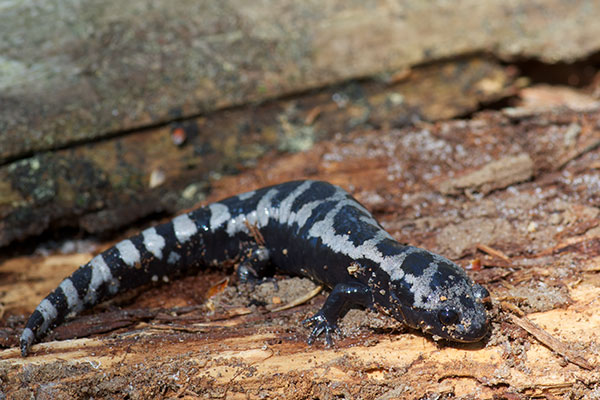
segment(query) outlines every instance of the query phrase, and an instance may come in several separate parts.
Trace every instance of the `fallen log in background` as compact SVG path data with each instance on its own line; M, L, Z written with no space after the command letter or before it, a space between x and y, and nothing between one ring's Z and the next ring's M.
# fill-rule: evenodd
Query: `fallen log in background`
M446 3L413 1L352 3L336 0L309 2L281 1L277 5L231 0L210 3L191 1L137 0L124 3L114 0L52 0L42 4L10 1L3 3L0 24L3 28L0 44L0 105L0 163L37 152L66 146L180 118L190 117L225 107L270 99L297 92L467 54L493 52L502 58L527 57L550 62L572 62L600 49L599 7L595 2L587 0L487 1L463 0Z

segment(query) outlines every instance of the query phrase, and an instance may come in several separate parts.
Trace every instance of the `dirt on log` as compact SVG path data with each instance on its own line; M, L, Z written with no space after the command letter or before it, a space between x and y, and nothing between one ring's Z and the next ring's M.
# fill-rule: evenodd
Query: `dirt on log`
M309 150L295 154L269 154L250 171L218 180L206 202L272 183L301 178L324 179L345 187L370 209L392 235L399 241L421 246L454 259L493 293L491 335L478 344L436 343L428 336L406 329L376 313L352 309L341 322L342 333L333 348L305 344L308 330L299 323L318 309L325 295L321 294L305 304L282 311L272 310L314 289L310 281L280 277L277 289L269 282L254 289L221 282L229 273L212 269L102 306L58 329L24 359L14 347L0 351L0 383L7 398L239 398L353 398L376 399L444 397L461 398L597 398L600 391L600 171L600 108L579 112L562 109L541 113L512 110L480 113L472 119L420 124L408 128L358 132L328 140ZM45 294L92 254L79 254L13 258L0 265L3 312L1 336L5 347L14 346L27 316Z

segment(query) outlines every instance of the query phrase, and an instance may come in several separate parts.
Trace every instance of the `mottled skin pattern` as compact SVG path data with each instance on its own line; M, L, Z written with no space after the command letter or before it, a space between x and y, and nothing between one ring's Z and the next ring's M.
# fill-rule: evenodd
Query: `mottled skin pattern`
M306 321L315 327L309 337L309 344L323 332L329 344L339 316L350 306L357 305L379 309L412 327L451 341L472 342L480 340L487 333L487 317L483 301L489 294L483 287L474 283L459 266L440 256L422 249L398 243L378 224L365 208L341 188L325 182L313 181L293 181L231 197L177 217L171 221L145 230L140 234L120 242L83 265L42 301L30 317L21 337L21 352L25 357L31 345L70 314L75 314L117 294L148 283L163 280L190 269L234 260L239 262L238 273L242 280L258 280L273 266L284 272L308 277L330 287L332 291L321 310Z

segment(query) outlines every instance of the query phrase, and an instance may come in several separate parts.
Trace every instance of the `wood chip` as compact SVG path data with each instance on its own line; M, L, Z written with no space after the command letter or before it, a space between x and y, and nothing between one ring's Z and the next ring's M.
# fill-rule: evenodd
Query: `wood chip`
M468 193L477 192L485 194L497 189L504 188L517 183L529 180L533 177L534 169L534 163L530 156L526 153L504 157L486 164L467 174L441 182L438 188L441 193L455 195L462 193Z
M229 284L229 279L230 278L226 277L210 287L207 293L207 298L210 298L218 294L222 293Z
M305 124L308 125L312 125L318 117L322 112L323 110L321 106L316 106L311 109L306 116L305 120Z

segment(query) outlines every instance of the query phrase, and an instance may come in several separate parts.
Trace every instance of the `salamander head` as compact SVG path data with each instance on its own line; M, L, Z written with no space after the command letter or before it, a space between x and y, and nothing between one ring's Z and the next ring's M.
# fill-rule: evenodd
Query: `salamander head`
M413 327L439 338L460 342L476 342L482 339L488 332L488 321L483 299L489 298L489 293L482 285L474 284L461 267L442 257L420 249L405 258L402 264L402 278L390 281L389 302L391 306L388 310L394 317Z

